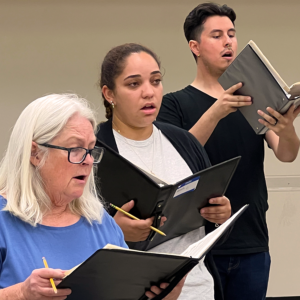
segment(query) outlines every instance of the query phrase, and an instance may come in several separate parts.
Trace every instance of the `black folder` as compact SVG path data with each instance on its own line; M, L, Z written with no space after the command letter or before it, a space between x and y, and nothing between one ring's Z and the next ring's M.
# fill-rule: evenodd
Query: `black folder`
M287 85L273 67L254 42L250 41L220 77L218 80L222 87L226 90L237 83L242 82L243 86L234 93L238 95L242 95L251 96L252 100L252 105L238 108L240 111L257 134L264 134L269 129L262 124L258 122L258 118L263 119L257 114L257 110L261 110L267 114L270 114L265 110L269 106L283 115L293 103L296 106L300 105L300 84L295 84L289 87Z
M145 242L132 243L128 243L130 248L141 250L148 250L166 241L189 232L205 225L205 219L200 215L199 210L208 204L210 198L224 195L241 157L234 158L196 173L174 184L169 184L140 169L102 142L98 141L99 145L105 148L105 152L97 170L97 183L104 200L120 207L131 200L135 200L135 207L129 212L138 218L145 219L155 215L153 226L157 228L159 227L161 216L166 216L167 220L164 225L160 228L167 236L162 236L152 231Z
M198 242L192 245L198 244L197 251L197 258L189 257L192 252L185 256L137 251L122 249L101 249L97 251L67 276L62 281L57 287L58 289L65 288L70 288L73 292L68 296L68 300L139 300L146 300L145 292L153 285L158 285L163 282L168 282L169 286L153 299L158 300L162 299L171 292L178 283L206 254L221 237L234 223L249 205L245 205L234 215L217 229Z
M85 299L90 300L146 300L145 292L153 285L162 282L170 282L170 286L160 295L156 297L156 300L163 299L177 284L200 260L196 258L191 258L172 255L157 254L144 252L137 252L122 250L115 250L101 249L96 252L58 285L57 288L71 288L72 292L70 296L68 296L68 300L81 300Z

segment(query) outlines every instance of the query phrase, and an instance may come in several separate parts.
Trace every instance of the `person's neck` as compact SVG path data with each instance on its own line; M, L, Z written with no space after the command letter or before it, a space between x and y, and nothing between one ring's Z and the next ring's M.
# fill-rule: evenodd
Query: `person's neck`
M220 96L224 91L224 90L220 84L219 85L218 78L220 77L221 73L215 72L213 72L206 67L204 66L197 65L197 73L196 77L192 83L191 86L192 86L211 96L215 98L219 98Z
M80 217L80 216L75 214L71 212L68 205L62 206L56 206L53 204L51 208L43 217L42 222L41 224L46 226L59 227L63 227L72 225L79 221Z
M153 125L152 123L145 127L135 127L125 123L122 121L117 117L113 117L112 122L112 126L114 130L115 130L124 137L133 140L140 141L148 139L151 135L153 131Z

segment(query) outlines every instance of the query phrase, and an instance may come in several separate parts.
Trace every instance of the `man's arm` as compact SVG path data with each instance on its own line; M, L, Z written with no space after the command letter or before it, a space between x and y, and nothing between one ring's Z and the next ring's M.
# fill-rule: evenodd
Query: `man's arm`
M199 142L204 146L210 136L213 132L219 121L230 113L236 111L240 107L244 106L248 106L252 104L251 98L246 96L232 95L236 90L242 87L242 83L239 83L226 90L220 97L201 117L189 131L189 132L193 134ZM172 100L172 96L166 95L162 103L158 118L159 121L171 124L184 129L183 122L184 116L177 102Z
M206 111L193 127L188 131L192 134L193 134L200 143L200 144L204 146L214 130L220 120L220 119L215 113L214 109L210 108L210 109Z
M244 106L248 106L252 104L251 97L246 96L234 95L233 94L235 91L242 87L242 83L239 83L226 90L216 101L202 116L193 127L189 130L197 139L204 146L220 120L225 117L229 114L236 111L240 107Z
M290 108L286 114L282 115L271 108L268 107L267 110L271 116L268 115L261 111L258 111L258 114L266 120L259 119L259 122L264 125L270 129L266 134L266 140L276 156L280 161L285 162L291 162L295 160L299 151L300 141L296 133L293 123L295 119L300 112L300 106L296 110L293 104Z

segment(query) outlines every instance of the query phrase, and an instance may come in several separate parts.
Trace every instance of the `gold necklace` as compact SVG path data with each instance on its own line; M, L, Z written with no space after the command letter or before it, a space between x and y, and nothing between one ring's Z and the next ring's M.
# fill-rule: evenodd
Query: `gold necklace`
M149 170L151 174L155 175L155 174L153 171L154 153L155 145L154 130L152 133L152 163L151 170L148 166L142 159L139 154L135 151L134 147L129 143L127 138L122 135L121 132L114 122L112 121L113 126L118 130L115 131L117 131L125 142L129 147L135 154L143 164Z

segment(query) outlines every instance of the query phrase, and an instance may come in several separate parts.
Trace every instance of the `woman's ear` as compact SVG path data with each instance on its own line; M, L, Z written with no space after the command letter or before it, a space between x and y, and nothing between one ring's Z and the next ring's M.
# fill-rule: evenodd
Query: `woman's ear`
M41 160L41 158L38 152L39 152L39 150L38 146L36 142L32 141L31 153L30 160L31 164L36 167L38 166Z
M107 101L112 105L112 104L116 104L115 101L115 99L113 91L109 89L105 84L102 88L102 93L104 97L106 100Z
M190 40L189 43L190 50L198 57L200 57L200 49L199 44L198 42L194 40Z

